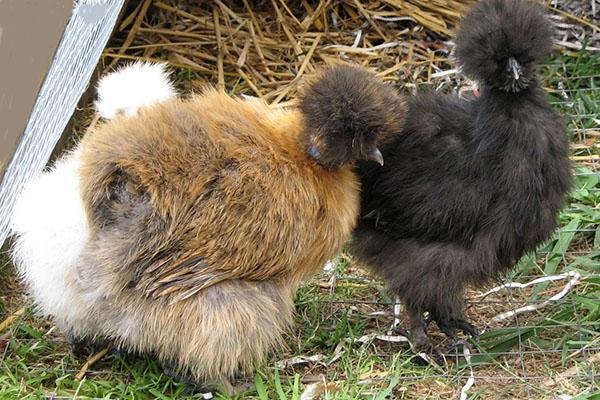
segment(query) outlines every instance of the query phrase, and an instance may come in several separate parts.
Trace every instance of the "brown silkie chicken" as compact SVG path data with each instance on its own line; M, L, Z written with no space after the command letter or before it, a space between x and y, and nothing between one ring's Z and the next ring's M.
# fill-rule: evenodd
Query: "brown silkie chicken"
M186 101L163 95L160 102L131 111L93 129L74 151L25 191L14 223L15 243L14 258L42 313L53 316L60 327L78 338L108 337L123 349L155 353L161 361L203 383L225 383L236 375L250 372L254 364L263 362L268 351L277 347L293 319L293 300L297 286L333 256L351 233L359 210L359 184L352 165L361 158L382 161L377 145L384 133L400 129L404 109L388 88L362 69L341 65L325 71L308 85L297 108L273 109L258 100L241 100L211 89ZM64 228L44 226L44 221L17 217L39 210L39 214L65 214ZM63 244L55 262L43 257L43 251L62 238L54 233L67 231L74 249ZM65 193L46 193L42 181L65 180ZM57 204L74 204L71 210L59 210Z

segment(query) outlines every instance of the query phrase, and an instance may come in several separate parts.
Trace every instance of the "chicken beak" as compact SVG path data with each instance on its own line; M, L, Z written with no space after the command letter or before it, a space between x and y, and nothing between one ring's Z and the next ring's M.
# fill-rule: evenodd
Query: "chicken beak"
M384 160L382 154L378 148L376 146L369 154L367 157L367 158L376 162L382 166L384 165Z
M508 60L508 69L512 74L515 80L519 80L522 73L522 69L520 65L514 57L510 57Z

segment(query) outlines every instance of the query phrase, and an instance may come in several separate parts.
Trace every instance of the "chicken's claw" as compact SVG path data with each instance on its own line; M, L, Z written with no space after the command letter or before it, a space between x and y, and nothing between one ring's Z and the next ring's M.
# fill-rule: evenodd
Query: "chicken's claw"
M470 335L475 341L479 340L479 332L476 326L464 319L460 318L458 319L440 320L436 320L437 324L441 331L454 341L457 341L456 330L460 330L465 334Z

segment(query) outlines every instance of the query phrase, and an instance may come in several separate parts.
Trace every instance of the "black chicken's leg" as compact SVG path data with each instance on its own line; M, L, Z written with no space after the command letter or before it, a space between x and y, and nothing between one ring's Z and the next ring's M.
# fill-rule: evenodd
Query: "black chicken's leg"
M409 329L410 335L409 339L414 350L414 351L418 352L433 353L435 350L426 332L427 328L426 322L423 319L423 313L418 310L408 309L409 325Z

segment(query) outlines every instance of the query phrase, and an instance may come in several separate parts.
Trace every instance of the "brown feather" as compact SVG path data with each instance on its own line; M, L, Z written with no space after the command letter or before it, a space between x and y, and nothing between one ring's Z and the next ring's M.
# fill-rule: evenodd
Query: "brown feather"
M282 336L293 320L293 299L300 282L323 266L340 248L353 229L359 209L359 185L352 163L369 156L382 138L401 128L404 104L387 86L359 68L339 67L328 70L309 85L323 88L303 93L299 108L271 109L261 101L235 99L212 89L186 100L176 99L140 110L134 118L121 117L97 126L79 144L81 194L91 231L89 242L68 280L74 309L55 316L58 326L80 337L107 336L124 348L151 353L193 375L199 381L223 380L251 370L255 362L262 363L268 351L282 343ZM305 111L316 108L321 111L313 118ZM348 117L347 106L356 110Z
M201 290L224 280L238 279L259 280L281 278L298 280L311 274L337 250L352 229L357 211L357 181L349 167L327 172L313 161L298 144L302 126L299 112L294 110L274 111L261 102L237 100L213 90L187 101L177 100L143 110L138 118L117 120L101 126L83 140L83 198L95 227L103 226L104 221L117 219L108 230L125 230L131 238L152 235L152 240L141 246L127 246L128 258L146 264L136 280L136 287L144 289L147 295L154 297ZM115 174L129 177L127 183L134 183L136 193L130 193L123 203L107 194L117 189ZM133 220L123 209L144 208ZM156 255L149 264L142 262L152 250ZM124 247L119 237L111 247ZM116 270L127 264L118 263ZM127 220L117 220L124 214Z
M359 208L359 184L351 166L328 170L316 163L302 146L303 124L301 113L294 109L276 111L257 101L233 99L223 93L211 90L187 101L177 100L142 110L136 118L120 118L99 126L81 141L81 168L82 196L92 228L92 242L80 272L80 285L90 291L102 290L105 300L90 305L94 318L67 327L83 337L100 332L135 350L156 352L162 360L171 360L201 381L220 379L251 370L254 362L263 360L268 350L280 344L283 332L292 321L294 293L301 280L312 274L335 254L352 231ZM123 333L121 326L130 326L129 321L134 321L132 332Z

